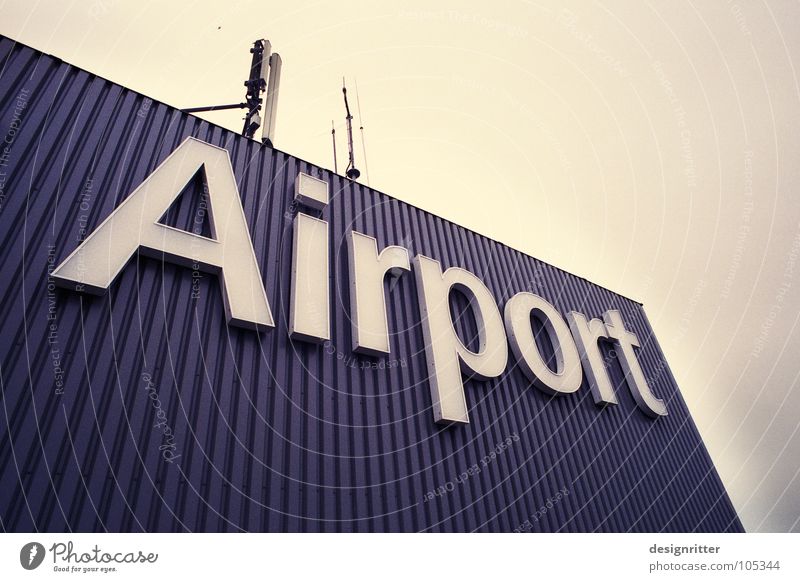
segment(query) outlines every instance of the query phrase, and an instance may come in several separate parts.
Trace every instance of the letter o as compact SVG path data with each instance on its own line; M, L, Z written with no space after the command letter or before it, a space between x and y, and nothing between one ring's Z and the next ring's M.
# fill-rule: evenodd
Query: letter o
M522 292L513 296L507 303L504 310L504 321L511 347L525 374L537 388L550 395L573 393L579 389L582 381L582 369L577 349L567 324L555 307L540 296L527 292ZM541 324L554 349L555 357L556 371L551 370L542 356L536 344L530 319L532 313Z

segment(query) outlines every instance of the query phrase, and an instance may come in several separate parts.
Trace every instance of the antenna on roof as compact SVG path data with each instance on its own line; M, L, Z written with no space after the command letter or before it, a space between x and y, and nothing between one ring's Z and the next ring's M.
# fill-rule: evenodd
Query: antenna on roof
M337 159L336 149L335 128L334 122L332 119L332 131L331 131L333 147L334 170L334 173L338 174Z
M272 148L276 121L277 103L282 63L280 55L276 53L271 53L271 44L267 39L255 40L251 49L252 57L249 78L243 83L247 87L246 101L242 103L188 108L181 110L186 113L191 113L235 109L247 109L242 134L247 137L252 139L255 135L257 129L262 126L262 143ZM267 92L263 124L260 114L262 103L261 94Z
M364 130L360 106L360 101L357 80L354 80L355 84L357 103L357 108L359 119L358 119L362 145L362 151L364 160L366 181L369 187L369 174L364 137Z
M348 142L349 162L346 171L346 176L352 180L356 180L361 174L359 170L355 168L353 145L352 126L352 116L349 109L349 105L347 99L347 92L344 77L343 79L343 93L346 112L346 122L348 138Z
M265 40L264 42L266 46L262 55L262 80L268 61L269 71L268 82L266 88L266 101L264 107L264 120L262 130L262 143L272 148L275 130L278 98L280 83L280 77L282 65L282 59L278 53L273 53L269 56L269 42Z

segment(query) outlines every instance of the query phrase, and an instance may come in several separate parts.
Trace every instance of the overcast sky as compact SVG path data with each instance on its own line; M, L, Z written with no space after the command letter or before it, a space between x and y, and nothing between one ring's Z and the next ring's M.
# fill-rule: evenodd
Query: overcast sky
M527 2L440 2L404 1L400 3L230 1L225 2L0 0L0 32L170 105L185 107L241 101L252 40L267 37L284 61L275 146L332 170L331 119L338 125L340 173L345 164L341 79L346 74L356 123L356 162L372 186L642 302L692 413L748 531L800 531L800 391L798 387L800 352L800 92L795 64L800 56L800 5L795 2L701 1ZM208 120L240 132L240 111L205 114ZM358 126L363 123L367 160L363 155Z

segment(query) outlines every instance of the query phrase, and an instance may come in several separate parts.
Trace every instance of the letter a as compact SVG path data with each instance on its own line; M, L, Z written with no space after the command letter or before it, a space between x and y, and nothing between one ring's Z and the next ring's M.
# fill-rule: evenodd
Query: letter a
M261 278L229 156L227 150L193 138L187 138L159 167L114 210L86 240L54 270L53 276L58 285L102 295L138 250L149 256L189 267L197 264L202 271L219 275L228 324L259 330L275 326ZM186 185L200 169L204 172L208 189L208 204L212 238L200 236L158 223Z

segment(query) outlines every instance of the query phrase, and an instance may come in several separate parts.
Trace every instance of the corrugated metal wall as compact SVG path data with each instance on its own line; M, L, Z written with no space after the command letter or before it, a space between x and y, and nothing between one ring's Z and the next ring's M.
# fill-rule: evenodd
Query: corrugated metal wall
M3 37L0 41L0 126L6 141L0 161L2 196L0 211L0 388L0 524L5 531L241 531L512 531L741 531L741 526L665 362L640 305L445 220L157 102ZM381 360L355 357L350 350L345 233L352 229L377 237L380 247L394 243L478 274L501 304L522 289L541 294L563 311L575 309L595 318L616 307L643 344L638 356L658 395L668 401L669 416L652 422L637 409L627 388L618 388L619 406L599 411L585 386L574 395L552 399L529 386L520 370L512 366L496 381L467 383L471 425L442 428L433 423L413 276L388 284L393 355ZM277 328L261 334L226 326L218 282L213 276L194 280L192 271L141 256L127 267L106 296L92 297L52 287L47 274L188 135L229 150ZM322 347L289 341L287 332L293 181L300 170L330 182L333 199L322 215L331 225L332 341ZM191 225L191 196L169 216L176 224ZM165 427L173 432L175 461L164 461ZM610 357L614 382L621 383L619 364Z

